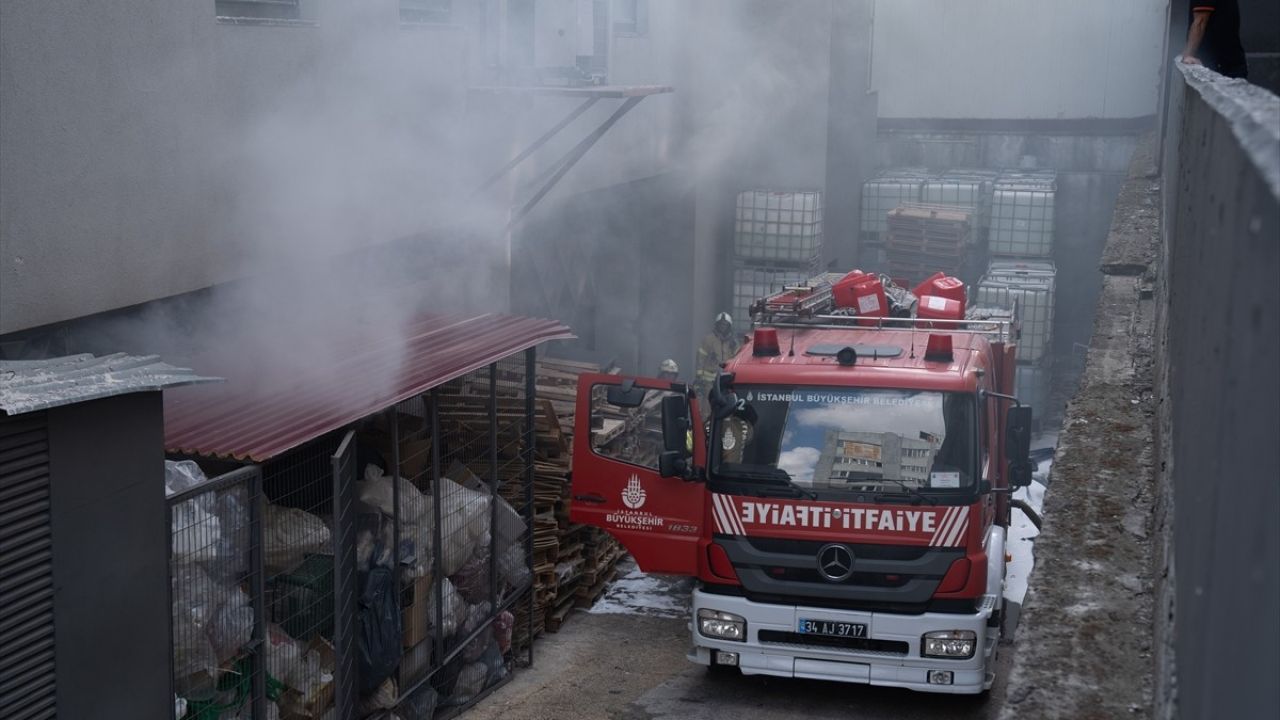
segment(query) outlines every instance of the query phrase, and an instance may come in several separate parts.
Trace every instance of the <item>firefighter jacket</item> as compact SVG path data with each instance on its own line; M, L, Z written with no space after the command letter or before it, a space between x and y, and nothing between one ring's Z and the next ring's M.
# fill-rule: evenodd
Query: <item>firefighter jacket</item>
M700 394L710 388L722 364L726 362L734 356L740 347L740 343L735 335L731 335L727 340L723 339L714 332L707 335L698 349L697 368L695 380L695 387Z

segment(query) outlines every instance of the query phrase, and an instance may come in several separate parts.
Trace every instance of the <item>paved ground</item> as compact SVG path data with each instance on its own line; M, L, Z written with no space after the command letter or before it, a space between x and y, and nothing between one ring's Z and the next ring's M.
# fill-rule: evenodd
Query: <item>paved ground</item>
M1008 675L1008 647L1002 647L999 677L988 698L935 696L893 689L836 683L741 676L713 676L685 659L689 638L685 613L689 589L687 581L670 581L629 592L625 582L607 607L627 614L605 614L576 611L559 633L545 636L536 644L534 667L519 670L511 681L462 716L466 720L532 720L577 718L607 720L693 719L698 720L747 720L800 717L812 720L831 718L930 718L995 718L1005 693L1002 679Z

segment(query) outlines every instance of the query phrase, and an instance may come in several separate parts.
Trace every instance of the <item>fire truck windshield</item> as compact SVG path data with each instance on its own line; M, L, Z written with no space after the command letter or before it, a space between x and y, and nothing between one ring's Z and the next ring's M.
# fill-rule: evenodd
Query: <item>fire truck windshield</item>
M974 398L971 394L889 389L764 386L739 386L735 389L742 404L732 416L716 424L711 473L730 481L749 483L761 477L761 470L784 470L792 485L820 494L843 491L870 492L944 492L973 488L977 464Z

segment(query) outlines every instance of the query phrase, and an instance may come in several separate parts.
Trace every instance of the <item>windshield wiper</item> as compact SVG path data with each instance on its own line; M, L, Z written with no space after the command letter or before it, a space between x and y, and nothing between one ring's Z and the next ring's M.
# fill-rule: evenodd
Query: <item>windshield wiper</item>
M794 483L789 473L780 468L765 466L730 463L722 463L719 473L729 479L771 484L794 492L799 497L805 497L812 500L818 500L817 494Z
M878 478L859 481L860 483L871 484L893 483L902 489L902 493L879 492L874 496L875 502L887 501L899 499L904 495L919 501L933 505L937 505L937 499L922 492L918 487L910 485L901 480L888 478Z

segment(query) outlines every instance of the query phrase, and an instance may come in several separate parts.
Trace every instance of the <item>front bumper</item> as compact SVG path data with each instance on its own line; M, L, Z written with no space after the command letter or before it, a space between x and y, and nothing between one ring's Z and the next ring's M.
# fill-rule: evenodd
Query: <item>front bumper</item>
M694 643L688 659L699 664L710 665L714 651L738 652L738 665L742 673L838 681L907 688L919 691L940 693L975 694L990 688L993 678L994 660L999 631L987 626L995 602L985 602L982 609L972 614L924 613L916 616L758 603L740 597L717 595L694 591L692 617L696 618L699 609L706 608L739 615L747 619L747 641L739 642L718 640L701 635L695 626L691 628ZM793 633L800 618L866 624L868 639L906 643L906 652L858 650L759 640L761 630ZM973 659L940 659L920 657L921 635L936 630L974 630L979 641ZM952 684L932 684L928 680L930 670L951 671Z

